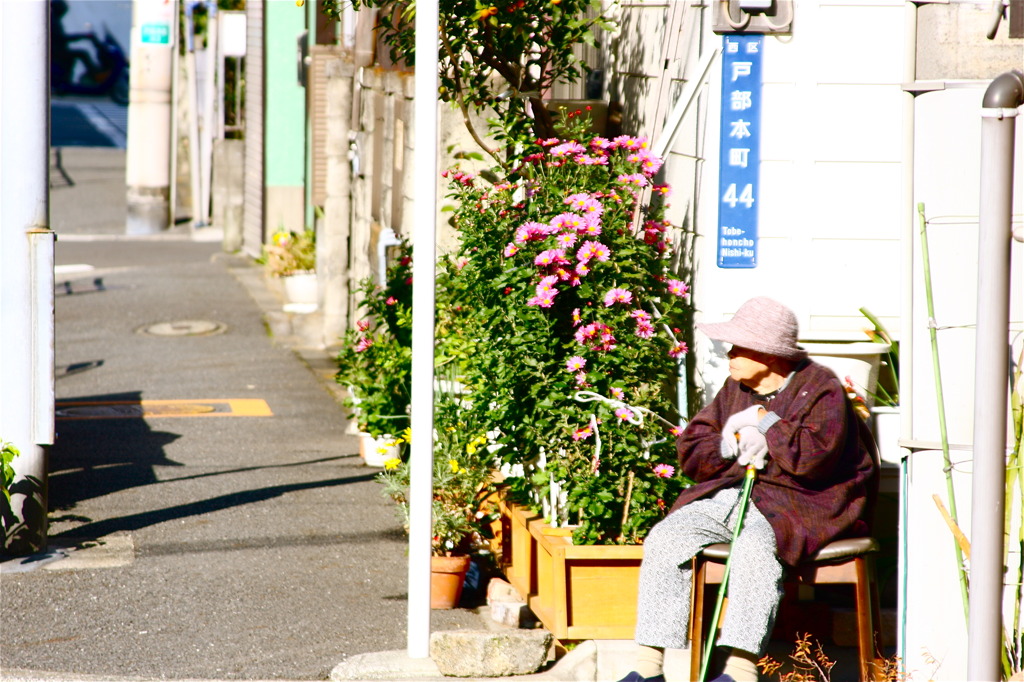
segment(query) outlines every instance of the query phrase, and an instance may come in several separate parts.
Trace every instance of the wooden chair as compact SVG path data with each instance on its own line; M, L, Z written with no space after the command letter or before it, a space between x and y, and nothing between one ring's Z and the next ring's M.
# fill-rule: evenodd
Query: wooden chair
M798 567L789 571L785 579L801 585L850 584L855 585L860 677L861 682L867 682L874 679L877 663L876 644L880 645L880 610L873 556L880 550L877 541L870 537L839 540L828 545ZM720 585L730 546L727 542L708 546L693 559L693 581L690 626L691 654L691 682L698 679L705 640L704 600L706 585ZM717 630L718 623L711 624L711 630Z

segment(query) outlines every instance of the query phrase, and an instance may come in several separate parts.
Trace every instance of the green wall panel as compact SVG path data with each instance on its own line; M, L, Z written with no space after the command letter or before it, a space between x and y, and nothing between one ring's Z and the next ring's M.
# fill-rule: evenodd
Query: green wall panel
M267 186L304 186L306 167L305 157L306 131L305 90L299 83L297 77L297 37L306 27L306 11L289 0L270 0L265 7L266 44L265 167L265 182Z

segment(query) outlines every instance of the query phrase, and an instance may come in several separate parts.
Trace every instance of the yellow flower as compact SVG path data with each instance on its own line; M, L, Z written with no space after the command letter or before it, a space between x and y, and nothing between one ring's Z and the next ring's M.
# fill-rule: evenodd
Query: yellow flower
M460 471L460 466L458 461L454 459L450 459L449 464L453 473L458 474Z
M400 459L396 457L387 459L383 463L385 470L393 470L398 468L401 463Z
M480 446L486 445L487 441L486 435L479 435L468 443L466 449L467 453L471 455L476 453Z
M400 440L411 444L411 435L412 437L411 427L407 427L403 432L401 436Z

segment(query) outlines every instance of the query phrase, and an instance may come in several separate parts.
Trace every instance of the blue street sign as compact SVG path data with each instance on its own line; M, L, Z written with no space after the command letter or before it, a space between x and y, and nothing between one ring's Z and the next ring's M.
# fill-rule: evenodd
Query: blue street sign
M724 35L723 39L719 203L717 262L720 268L754 268L757 264L758 234L759 179L761 118L763 35Z

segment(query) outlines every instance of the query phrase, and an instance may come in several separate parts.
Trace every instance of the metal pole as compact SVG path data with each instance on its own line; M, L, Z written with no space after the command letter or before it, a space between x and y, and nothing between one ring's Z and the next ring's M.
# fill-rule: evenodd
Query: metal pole
M176 10L176 2L153 2L149 0L134 0L133 7L131 87L128 116L128 138L126 162L127 208L126 230L127 234L149 234L161 232L169 227L170 214L171 138L171 89Z
M410 513L409 544L408 654L412 659L429 657L430 615L430 565L432 532L433 408L433 392L436 218L437 212L437 155L438 31L438 0L419 0L416 7L415 28L415 51L416 55L414 125L415 200L416 214L420 217L414 229L412 363Z
M982 111L978 273L978 308L976 353L971 538L972 548L968 642L968 680L982 682L999 680L1001 676L1004 500L1009 352L1009 304L1011 227L1015 122L1018 107L1024 102L1024 74L1014 70L997 77L985 92Z
M17 520L5 542L8 554L30 554L45 548L47 529L47 453L53 441L54 372L53 367L53 233L49 228L49 2L1 2L0 7L0 179L0 327L0 386L0 439L12 442L22 453L13 462L16 475L12 488L11 510Z

